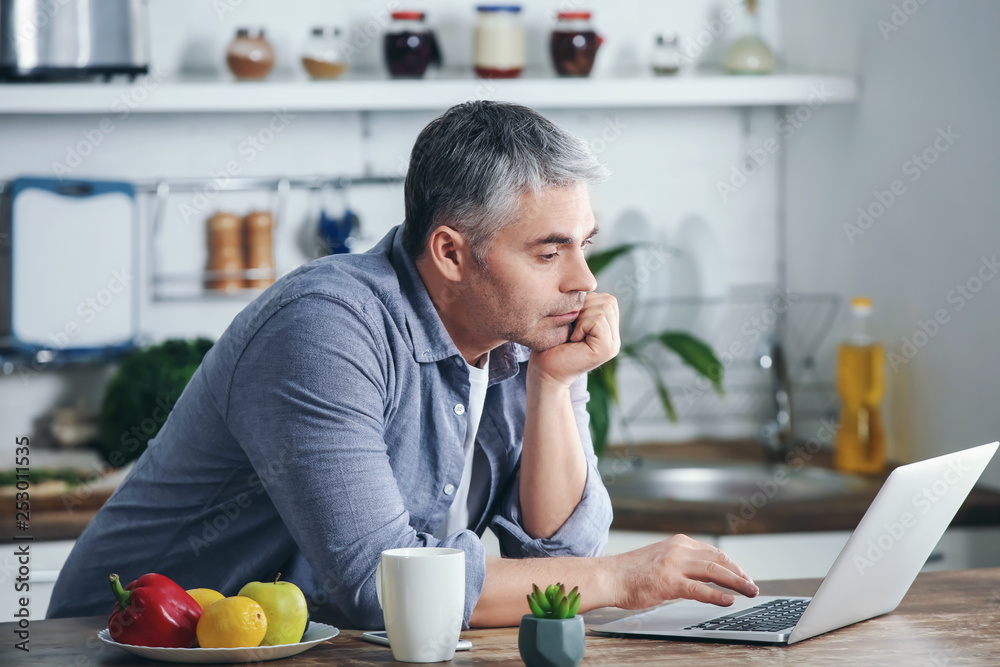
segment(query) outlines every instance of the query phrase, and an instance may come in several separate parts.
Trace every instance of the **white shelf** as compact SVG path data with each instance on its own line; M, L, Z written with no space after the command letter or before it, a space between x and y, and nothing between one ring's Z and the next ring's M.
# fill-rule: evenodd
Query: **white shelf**
M493 99L517 102L542 109L577 108L630 108L736 106L774 106L808 104L852 103L858 98L859 82L850 76L789 74L752 77L699 72L672 77L637 76L629 78L558 78L551 76L526 77L512 80L481 80L468 75L433 74L433 78L417 80L392 80L358 75L331 81L277 79L258 82L239 82L232 80L177 80L98 83L9 84L0 86L0 114L98 114L119 115L127 109L131 113L215 113L287 111L442 110L454 104L471 99Z

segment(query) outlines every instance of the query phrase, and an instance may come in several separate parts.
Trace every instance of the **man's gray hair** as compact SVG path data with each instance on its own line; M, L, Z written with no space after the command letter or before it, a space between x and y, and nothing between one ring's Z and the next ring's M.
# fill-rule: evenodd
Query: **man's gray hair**
M454 106L423 129L413 147L404 186L405 218L402 242L408 254L415 259L422 255L433 230L442 224L456 229L469 244L478 263L485 266L485 258L498 232L521 218L522 195L539 193L546 188L598 183L608 178L609 172L597 159L585 141L561 129L536 111L521 105L488 101L473 101Z

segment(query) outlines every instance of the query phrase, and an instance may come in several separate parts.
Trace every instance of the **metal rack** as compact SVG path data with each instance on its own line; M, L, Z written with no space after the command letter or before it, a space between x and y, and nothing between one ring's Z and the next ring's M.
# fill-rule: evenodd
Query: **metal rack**
M157 301L169 301L199 299L245 300L260 293L262 288L245 288L240 290L222 291L205 290L195 295L171 295L164 291L166 287L181 284L202 284L207 279L214 277L213 272L203 271L196 273L167 273L163 272L162 238L166 223L168 199L172 194L272 191L277 197L274 213L273 235L285 219L288 197L292 190L318 191L328 189L345 191L356 186L388 185L402 183L405 178L397 175L374 175L352 176L311 176L268 178L229 178L223 187L218 184L218 180L210 178L189 179L162 179L136 182L137 193L155 196L152 217L152 235L149 252L152 300ZM239 273L241 278L277 278L277 270L263 269L247 269Z
M153 197L152 210L151 240L149 247L151 293L153 301L190 300L246 300L260 293L261 288L249 288L232 292L215 292L203 289L198 295L174 297L162 293L165 286L184 282L202 285L211 272L203 270L193 274L166 274L162 271L163 261L160 242L166 222L167 200L171 195L180 193L270 191L277 195L272 234L284 219L289 193L293 190L317 191L326 189L343 190L354 187L400 184L405 178L399 175L366 175L307 176L268 178L231 178L221 188L213 178L160 179L133 181L137 195ZM89 364L103 364L132 348L123 346L97 350L22 350L10 346L8 341L0 341L0 376L22 373L35 373L54 367L76 367ZM9 200L9 181L0 180L0 216L5 214ZM243 272L243 278L275 277L271 270L249 269ZM0 244L9 243L9 239L1 238Z
M705 341L723 362L725 396L721 397L670 352L651 346L649 352L667 385L681 424L689 423L724 428L728 425L765 422L773 417L774 377L759 364L767 342L777 336L783 346L791 377L796 420L806 421L829 416L837 407L836 389L832 381L821 379L817 367L817 354L832 329L840 308L840 295L829 293L780 295L773 289L715 297L669 297L646 300L633 305L643 311L647 324L643 333L665 330L683 330ZM621 405L616 422L625 440L635 442L646 439L641 433L655 431L666 421L655 387L635 361L625 357L619 371ZM780 302L780 313L772 306L777 298Z

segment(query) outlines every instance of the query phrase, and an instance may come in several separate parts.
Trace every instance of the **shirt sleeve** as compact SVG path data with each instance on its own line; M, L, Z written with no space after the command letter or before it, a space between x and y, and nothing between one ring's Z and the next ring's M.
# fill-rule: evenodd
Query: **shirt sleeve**
M309 565L320 588L317 596L335 604L357 629L383 628L383 615L375 593L374 575L383 549L432 546L459 548L466 552L466 598L463 622L466 628L485 579L485 549L472 531L460 531L441 540L414 530L393 473L383 433L392 370L383 337L376 333L375 319L332 297L310 294L284 305L259 328L236 363L227 403L226 422L244 449L267 494Z
M534 539L523 528L519 494L520 462L501 502L500 509L491 522L491 528L498 538L502 555L513 558L557 556L602 556L606 548L612 516L611 502L600 475L589 429L589 416L585 408L590 395L586 389L587 375L583 373L571 386L571 397L581 441L588 464L587 478L582 498L573 512L559 529L551 537Z

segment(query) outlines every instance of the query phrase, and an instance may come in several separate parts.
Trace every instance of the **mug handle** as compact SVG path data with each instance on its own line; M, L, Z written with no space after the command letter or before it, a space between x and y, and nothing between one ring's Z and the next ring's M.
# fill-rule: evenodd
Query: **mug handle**
M377 599L380 607L383 607L382 598L382 583L381 566L382 564L380 560L377 566L375 576L375 584Z

